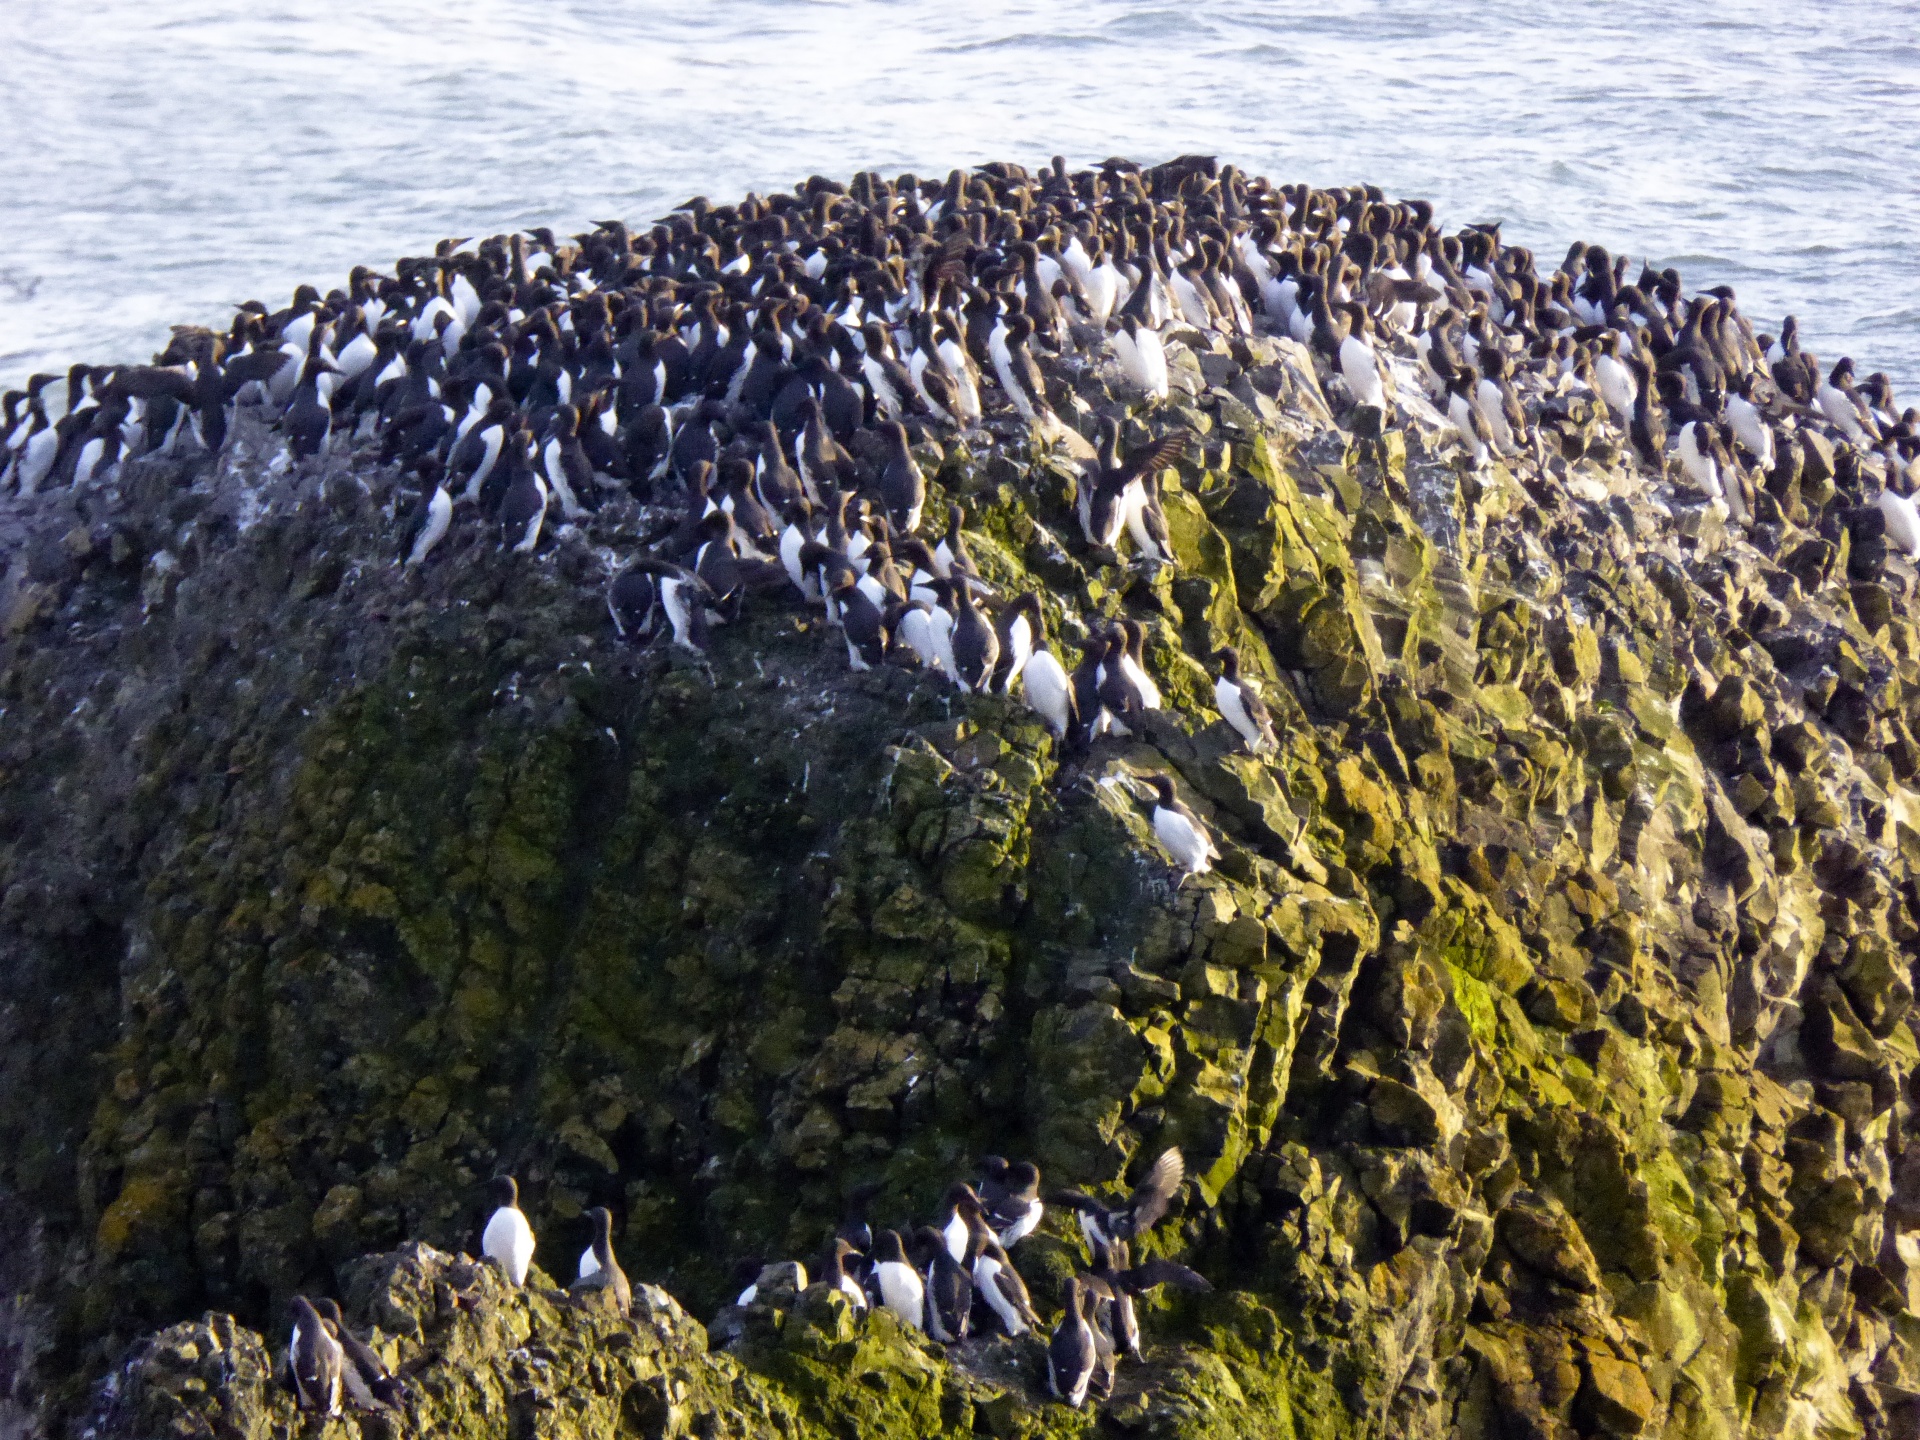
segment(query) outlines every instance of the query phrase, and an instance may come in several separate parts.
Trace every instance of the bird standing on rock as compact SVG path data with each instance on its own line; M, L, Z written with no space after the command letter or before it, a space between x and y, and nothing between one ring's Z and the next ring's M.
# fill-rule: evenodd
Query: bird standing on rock
M421 492L412 509L403 533L401 557L404 565L410 568L419 565L446 534L451 524L453 509L451 498L438 476L438 463L429 457L419 463Z
M1141 1340L1134 1297L1166 1283L1195 1293L1212 1289L1210 1282L1188 1267L1170 1260L1154 1259L1136 1268L1131 1265L1129 1245L1125 1240L1116 1239L1109 1243L1094 1242L1091 1274L1106 1286L1110 1294L1115 1339L1126 1354L1135 1359L1141 1358Z
M1063 1313L1047 1348L1047 1372L1049 1393L1077 1410L1085 1403L1095 1368L1096 1349L1093 1331L1086 1314L1087 1293L1081 1280L1071 1275L1063 1286L1062 1301Z
M955 623L952 640L957 677L963 689L979 693L985 692L999 656L999 640L994 627L978 609L965 572L957 572L955 578L943 583L944 590L951 598Z
M873 1253L872 1280L881 1304L904 1323L917 1330L925 1329L926 1294L925 1283L907 1259L901 1237L895 1230L882 1230L875 1238Z
M594 1227L593 1237L587 1252L581 1256L578 1277L569 1288L574 1292L604 1291L612 1295L615 1312L623 1318L630 1314L632 1299L631 1284L613 1254L611 1239L611 1212L604 1207L594 1207L587 1214Z
M1262 698L1252 682L1241 676L1238 651L1227 645L1217 652L1216 659L1222 664L1222 673L1216 680L1214 689L1215 703L1222 716L1244 740L1250 753L1257 755L1270 753L1278 746L1270 715Z
M1171 778L1163 774L1148 777L1157 797L1152 814L1154 833L1178 865L1190 876L1207 872L1219 853L1204 822L1177 798Z
M967 1269L950 1251L945 1237L932 1227L920 1227L915 1237L928 1259L925 1286L926 1308L926 1331L936 1342L951 1343L965 1339L968 1333L973 1302L973 1285Z
M1002 1246L1009 1249L1036 1229L1044 1214L1045 1206L1039 1197L1040 1171L1031 1161L1010 1163L1001 1156L986 1156L982 1163L984 1178L979 1190L984 1218Z
M887 420L878 427L886 448L886 459L879 476L878 487L886 505L889 517L900 532L911 533L918 529L925 501L926 483L922 472L911 451L905 427L896 420Z
M1012 1265L1004 1249L977 1211L972 1217L969 1253L971 1257L971 1276L975 1290L985 1301L1009 1337L1017 1338L1040 1324L1022 1278Z
M345 1356L341 1343L330 1334L320 1314L305 1296L295 1296L289 1305L294 1321L288 1356L288 1363L299 1408L331 1416L339 1414Z
M535 1249L535 1238L529 1222L519 1207L517 1181L512 1175L501 1175L492 1182L491 1188L497 1207L489 1219L482 1236L482 1249L485 1256L499 1265L511 1283L516 1287L524 1284Z
M350 1403L362 1411L397 1407L401 1398L401 1387L378 1354L348 1328L337 1302L328 1297L314 1303L315 1308L343 1350L342 1388Z
M868 1298L860 1283L848 1272L847 1261L857 1253L854 1246L843 1236L836 1235L829 1243L817 1274L816 1283L826 1284L839 1292L858 1310L868 1309Z
M709 613L718 603L718 598L704 579L679 564L649 558L636 562L632 570L653 576L661 607L671 626L674 644L696 654L705 654L709 632Z

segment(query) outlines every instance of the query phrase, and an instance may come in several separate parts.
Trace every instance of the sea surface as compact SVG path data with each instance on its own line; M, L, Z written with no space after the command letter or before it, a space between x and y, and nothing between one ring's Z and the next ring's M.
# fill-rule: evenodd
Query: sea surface
M697 192L719 201L866 168L940 176L957 164L1211 153L1275 180L1378 184L1394 195L1431 197L1448 224L1497 219L1550 270L1575 237L1680 268L1689 285L1734 284L1746 312L1769 325L1794 312L1809 349L1892 374L1903 403L1920 402L1920 11L1910 4L1476 3L983 3L920 5L862 0L309 0L3 0L0 20L0 385L70 363L145 360L175 322L224 323L237 301L284 303L297 283L340 284L351 266L430 251L435 240L547 223L566 233L608 217L647 222Z

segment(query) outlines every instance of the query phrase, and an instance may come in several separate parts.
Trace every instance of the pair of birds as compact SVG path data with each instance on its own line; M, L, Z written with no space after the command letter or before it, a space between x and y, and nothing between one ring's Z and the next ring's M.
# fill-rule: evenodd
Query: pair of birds
M359 1410L397 1409L403 1389L377 1353L348 1328L337 1303L329 1297L315 1301L297 1294L290 1303L293 1325L287 1358L287 1371L299 1408L330 1416L339 1414L343 1398Z
M1160 491L1159 473L1178 462L1186 451L1186 436L1181 433L1166 434L1140 447L1123 460L1120 455L1121 426L1117 418L1109 415L1100 419L1095 459L1083 468L1077 488L1076 503L1079 521L1087 543L1096 549L1117 552L1122 535L1129 534L1143 559L1156 564L1174 564L1174 555Z
M517 1180L509 1174L494 1179L491 1188L496 1205L482 1233L482 1255L496 1263L515 1287L525 1284L537 1243L529 1221L519 1206ZM569 1287L570 1293L587 1295L602 1291L616 1313L624 1318L631 1313L632 1286L613 1253L611 1238L612 1214L604 1207L593 1207L586 1214L594 1229L591 1241L579 1258L576 1278Z

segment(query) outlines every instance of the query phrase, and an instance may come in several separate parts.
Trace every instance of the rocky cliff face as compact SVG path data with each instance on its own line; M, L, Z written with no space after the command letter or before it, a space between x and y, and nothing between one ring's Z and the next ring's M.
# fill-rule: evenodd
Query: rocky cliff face
M901 668L849 674L838 638L801 610L763 603L718 634L709 664L616 641L600 596L650 518L622 504L531 558L459 529L420 571L392 563L391 476L354 457L287 469L271 434L244 423L220 462L132 464L116 488L9 501L0 704L0 1179L8 1228L0 1357L21 1424L100 1436L292 1434L296 1414L270 1377L290 1293L336 1293L411 1381L406 1415L337 1422L335 1433L473 1435L1896 1436L1920 1424L1920 1157L1911 1135L1920 633L1906 617L1915 577L1858 503L1868 464L1810 433L1787 445L1750 531L1633 462L1577 402L1541 431L1551 453L1477 471L1416 419L1376 440L1334 426L1305 350L1187 336L1162 418L1201 435L1164 495L1178 567L1102 566L1078 541L1071 470L1009 443L926 453L989 581L1039 591L1070 663L1085 620L1121 612L1145 621L1166 705L1143 735L1066 758L1019 699L969 698ZM976 1342L952 1357L817 1290L760 1306L705 1337L736 1256L813 1255L855 1182L885 1181L875 1219L919 1217L986 1151L1033 1157L1051 1184L1116 1184L1175 1143L1191 1178L1150 1246L1207 1273L1218 1293L1148 1306L1149 1357L1104 1408L1077 1415L1041 1399L1037 1345ZM642 1295L633 1324L472 1270L486 1177L517 1172L548 1271L566 1278L599 1203ZM1167 770L1221 840L1218 871L1178 885L1128 777ZM1282 747L1256 761L1212 710L1208 656L1230 642L1266 686ZM1058 1217L1015 1256L1049 1318L1079 1247ZM1055 402L1088 429L1111 374L1068 366Z

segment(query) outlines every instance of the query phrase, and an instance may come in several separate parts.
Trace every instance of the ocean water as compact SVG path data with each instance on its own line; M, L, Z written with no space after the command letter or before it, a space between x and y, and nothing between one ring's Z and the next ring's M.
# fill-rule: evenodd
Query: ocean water
M646 222L696 192L721 200L866 168L942 175L955 164L1211 153L1277 180L1377 184L1398 195L1431 197L1449 224L1497 219L1550 270L1575 238L1680 267L1689 285L1734 284L1747 313L1766 323L1795 312L1808 349L1892 374L1903 403L1920 402L1920 26L1910 6L1698 5L1671 0L1580 7L1527 0L1174 4L1116 0L928 6L865 0L308 0L5 0L0 23L0 385L73 362L145 360L176 322L221 323L249 297L283 304L297 283L338 284L352 265L430 251L435 240L548 223L564 233L610 217Z

